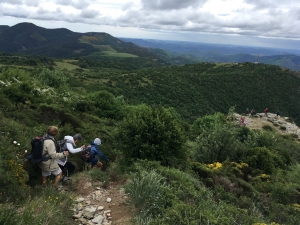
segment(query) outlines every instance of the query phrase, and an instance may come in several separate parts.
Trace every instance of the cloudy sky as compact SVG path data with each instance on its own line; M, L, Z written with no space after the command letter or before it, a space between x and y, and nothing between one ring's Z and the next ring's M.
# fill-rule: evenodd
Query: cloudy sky
M116 37L148 38L153 39L190 41L208 43L259 46L300 50L300 0L0 0L0 25L7 25L12 26L21 22L30 22L46 28L59 28L64 27L76 32L106 32Z

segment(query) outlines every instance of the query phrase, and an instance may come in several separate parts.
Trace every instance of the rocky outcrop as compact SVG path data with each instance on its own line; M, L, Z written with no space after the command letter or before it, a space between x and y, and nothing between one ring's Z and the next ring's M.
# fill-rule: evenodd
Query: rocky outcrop
M245 122L247 127L254 129L259 129L263 127L265 125L273 125L276 130L282 134L286 135L289 134L295 135L296 138L300 136L300 131L299 127L295 124L291 118L287 117L283 117L277 116L278 115L272 113L268 113L267 116L263 113L258 113L253 116L249 115L245 115L235 114L236 119L237 123L241 124L240 122L242 117L245 117Z
M112 208L117 204L124 204L125 200L127 199L127 195L125 193L123 188L116 190L105 189L100 187L96 187L93 191L86 196L78 196L75 201L75 204L73 210L74 212L73 217L75 224L82 225L108 225L113 224L113 216ZM93 185L89 182L87 182L91 184L85 184L89 186Z

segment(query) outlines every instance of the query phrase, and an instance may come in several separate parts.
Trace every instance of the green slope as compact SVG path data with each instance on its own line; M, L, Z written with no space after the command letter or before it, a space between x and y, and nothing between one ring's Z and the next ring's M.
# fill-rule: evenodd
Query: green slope
M230 107L235 106L238 112L243 113L247 107L255 109L258 112L262 112L267 106L272 113L279 109L283 115L288 115L292 117L299 123L300 119L299 115L300 107L298 103L300 99L300 83L299 74L293 71L287 70L277 66L262 64L245 63L239 64L223 64L202 63L193 65L162 67L138 70L133 73L117 73L113 75L107 75L97 72L93 75L97 81L97 86L93 80L90 84L91 90L95 90L99 88L108 90L117 95L124 95L130 103L137 104L143 103L152 104L161 104L168 107L174 107L183 117L191 121L200 116L218 111L226 113ZM108 82L103 83L98 79L104 79Z

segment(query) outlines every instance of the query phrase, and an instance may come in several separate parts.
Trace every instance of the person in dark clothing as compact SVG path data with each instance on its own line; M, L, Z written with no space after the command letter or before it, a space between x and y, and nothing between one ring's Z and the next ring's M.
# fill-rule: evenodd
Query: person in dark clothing
M266 117L268 117L268 109L267 107L264 111Z
M103 165L97 158L96 156L98 156L104 161L109 162L109 159L101 152L99 147L101 144L101 140L100 138L96 138L93 142L89 143L91 144L90 156L90 160L87 161L87 163L90 163L92 167L97 166L100 171Z
M277 110L276 114L277 118L280 114L279 110Z

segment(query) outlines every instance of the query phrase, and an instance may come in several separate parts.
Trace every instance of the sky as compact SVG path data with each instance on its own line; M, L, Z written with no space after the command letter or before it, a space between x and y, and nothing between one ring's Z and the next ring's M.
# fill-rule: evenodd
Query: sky
M300 50L300 0L0 0L0 25L7 25L11 26L23 22L30 22L45 28L66 28L75 32L106 32L116 37L139 38L185 41L219 44L226 44Z

